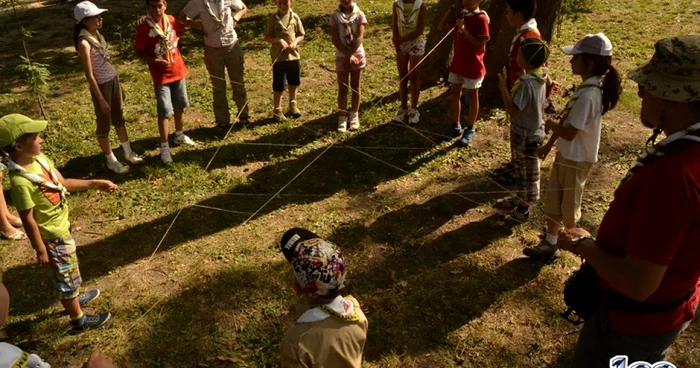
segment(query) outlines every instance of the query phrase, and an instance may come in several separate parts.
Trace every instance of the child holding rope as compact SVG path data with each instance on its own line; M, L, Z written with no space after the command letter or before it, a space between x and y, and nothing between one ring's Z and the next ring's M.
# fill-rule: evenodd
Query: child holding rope
M420 93L420 69L418 65L425 52L425 41L423 35L426 26L427 10L422 0L416 0L412 3L406 3L402 0L396 0L393 6L392 15L392 40L396 53L396 58L400 82L399 92L401 103L400 109L393 120L399 123L418 124L420 115L417 109ZM408 109L409 78L410 80L411 108Z
M330 18L332 41L336 49L336 71L338 79L338 124L337 131L346 133L348 126L351 131L358 130L360 125L359 116L359 107L361 98L360 91L360 76L366 65L365 51L362 45L367 19L365 15L352 0L340 0L340 4ZM348 81L352 92L352 100L351 111L347 112Z

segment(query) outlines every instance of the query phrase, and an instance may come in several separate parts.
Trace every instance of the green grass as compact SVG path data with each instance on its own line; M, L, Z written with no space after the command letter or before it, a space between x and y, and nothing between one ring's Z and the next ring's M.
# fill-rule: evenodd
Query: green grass
M45 150L69 177L108 178L121 185L116 194L78 193L69 196L85 287L100 287L104 296L87 311L110 310L115 316L108 327L76 336L66 334L68 323L52 293L46 271L35 267L29 243L0 243L0 268L13 299L7 330L11 341L48 359L55 366L79 366L95 348L107 352L123 367L276 367L277 344L290 321L290 306L297 300L290 287L294 279L276 245L282 233L291 226L305 226L339 244L345 251L350 270L348 291L359 299L371 323L365 358L367 367L566 367L571 358L577 330L556 315L563 310L562 283L579 262L569 255L554 265L539 266L521 260L521 248L534 242L544 221L539 203L532 223L515 226L501 222L489 204L508 193L484 177L486 172L508 158L507 128L498 109L484 115L473 149L454 149L438 142L450 103L440 86L423 91L419 132L388 123L396 108L396 72L389 37L390 1L360 3L369 19L366 40L369 67L363 75L362 130L345 136L335 132L336 88L334 74L321 67L333 68L334 56L326 19L337 3L300 0L292 4L309 33L302 46L303 76L299 99L304 117L280 125L269 122L272 108L270 56L261 34L267 15L275 10L270 3L249 3L250 12L238 29L246 55L246 77L254 128L233 131L225 141L212 130L211 92L203 62L201 33L186 33L181 43L189 70L188 91L192 106L186 111L186 128L200 146L174 149L174 165L165 168L158 159L154 94L147 68L132 55L133 22L142 11L141 1L106 2L105 35L116 54L114 59L127 92L125 114L134 148L149 159L123 178L108 173L94 138L94 117L87 87L72 47L71 5L28 3L18 12L21 23L35 32L28 44L34 60L48 64L53 75L45 102L51 122L45 136ZM616 64L623 74L651 57L654 39L681 33L698 33L700 20L690 0L641 1L587 1L588 10L565 18L553 46L569 45L586 33L606 32L616 46ZM595 231L610 201L612 190L641 149L648 131L638 123L639 104L633 84L626 80L620 107L606 116L600 161L588 182L582 225ZM0 66L0 116L15 111L38 117L37 98L26 93L13 70L20 45L7 9L0 11ZM673 347L670 357L679 367L700 367L697 345L700 329L694 324ZM555 50L550 61L555 77L566 87L579 81L571 75L567 58ZM179 12L185 1L171 1L169 12ZM271 197L289 183L279 197ZM218 150L209 170L204 169ZM545 164L545 179L552 160Z

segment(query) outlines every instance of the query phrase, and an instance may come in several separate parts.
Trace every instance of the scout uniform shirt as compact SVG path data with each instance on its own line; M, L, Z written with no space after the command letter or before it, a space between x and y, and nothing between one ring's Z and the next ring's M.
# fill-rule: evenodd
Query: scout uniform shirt
M151 57L160 58L169 62L168 66L163 70L158 67L155 63L148 63L148 66L155 86L166 85L178 81L186 77L188 72L178 47L179 35L185 32L185 27L171 15L164 14L160 22L156 22L148 15L145 22L140 25L137 31L136 42L135 47L137 51L145 53Z
M304 36L305 32L301 20L298 15L290 9L287 14L280 16L277 12L271 15L268 19L267 25L264 33L265 37L282 38L290 45L298 36ZM287 49L283 51L282 46L278 43L271 45L271 57L274 62L288 61L300 59L299 49L293 50Z
M235 44L238 39L234 26L233 15L245 8L244 3L240 0L190 0L183 10L184 14L189 18L193 19L200 18L202 23L205 35L204 40L206 46L217 48L222 47L227 47Z

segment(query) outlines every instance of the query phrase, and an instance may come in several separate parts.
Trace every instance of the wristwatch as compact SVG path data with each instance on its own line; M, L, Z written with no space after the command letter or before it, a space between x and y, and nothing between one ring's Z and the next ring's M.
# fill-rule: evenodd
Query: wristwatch
M593 240L594 240L592 236L588 235L584 236L579 236L572 238L572 249L575 255L581 256L577 250L577 246L584 241L588 239Z

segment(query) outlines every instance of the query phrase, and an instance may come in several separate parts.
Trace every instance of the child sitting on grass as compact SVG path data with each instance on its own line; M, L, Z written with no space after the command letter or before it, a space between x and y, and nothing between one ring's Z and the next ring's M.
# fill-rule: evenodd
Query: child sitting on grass
M334 244L325 240L308 230L299 228L293 228L286 232L281 239L281 249L287 261L291 263L296 280L295 287L296 292L304 296L309 304L299 310L295 325L286 332L280 344L280 359L282 367L347 367L360 368L367 336L368 322L357 300L350 296L343 297L340 292L344 287L346 272L345 261L339 248Z

